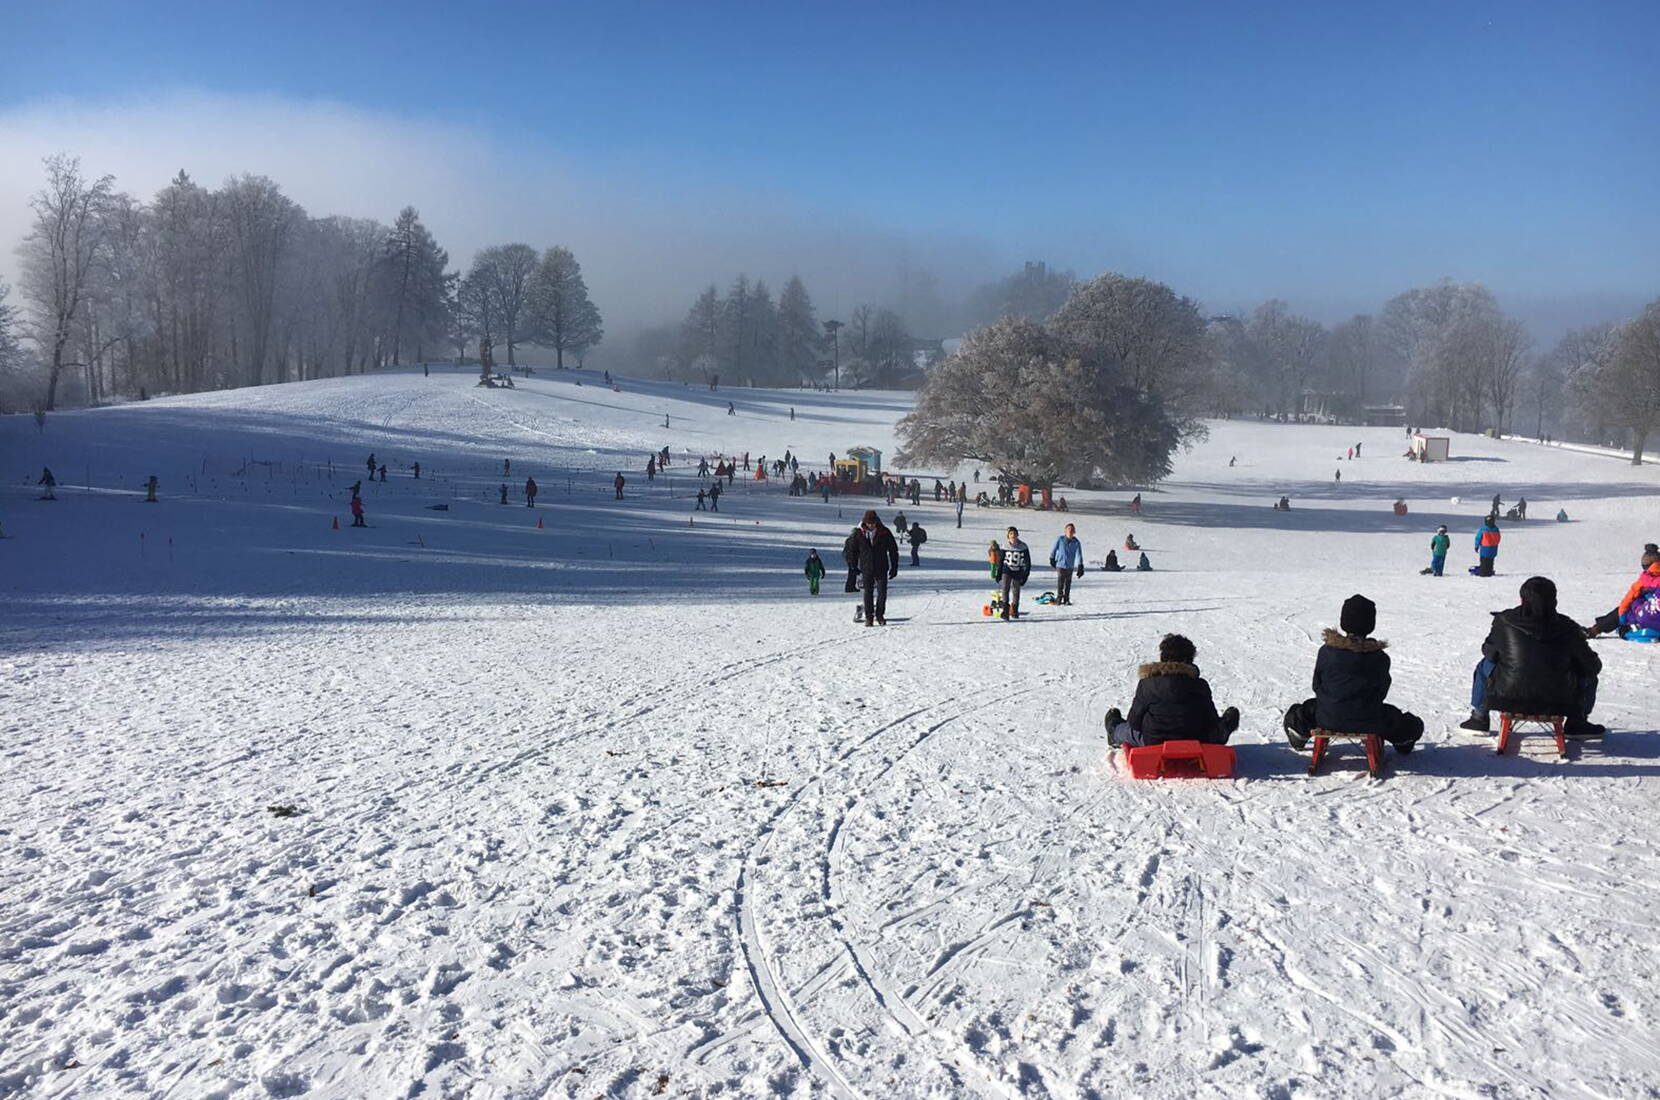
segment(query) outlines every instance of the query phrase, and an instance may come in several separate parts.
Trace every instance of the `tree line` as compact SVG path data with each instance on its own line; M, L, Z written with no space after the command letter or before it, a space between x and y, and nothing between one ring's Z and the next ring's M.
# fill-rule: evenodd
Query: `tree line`
M17 295L0 283L0 409L30 407L51 410L67 397L86 403L343 375L435 358L486 340L506 347L509 365L525 343L547 348L561 368L568 353L578 361L603 338L603 324L570 250L514 244L482 249L463 278L412 207L404 207L390 227L371 219L311 216L265 176L242 175L209 190L182 171L147 203L115 189L113 177L90 178L72 156L47 157L45 186L31 198L32 228L18 249L22 269Z

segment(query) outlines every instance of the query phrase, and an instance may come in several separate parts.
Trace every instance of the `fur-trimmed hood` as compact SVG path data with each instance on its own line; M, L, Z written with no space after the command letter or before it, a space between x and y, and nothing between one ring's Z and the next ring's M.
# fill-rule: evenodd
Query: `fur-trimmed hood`
M1168 675L1198 677L1200 672L1196 665L1184 662L1162 661L1142 665L1139 669L1139 679L1145 679L1156 676L1164 676Z
M1369 637L1358 637L1346 634L1336 629L1327 628L1323 631L1322 640L1324 644L1336 648L1360 653L1381 651L1387 648L1388 641Z

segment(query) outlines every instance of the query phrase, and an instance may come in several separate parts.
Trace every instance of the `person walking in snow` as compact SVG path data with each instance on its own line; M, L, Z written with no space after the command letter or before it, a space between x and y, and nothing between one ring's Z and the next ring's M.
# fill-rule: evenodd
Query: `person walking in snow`
M825 568L815 549L810 549L805 564L804 572L808 580L810 595L815 596L819 595L820 589L820 583L825 573Z
M709 477L710 468L706 458L702 458L697 469L697 475L700 479Z
M1081 543L1076 536L1075 524L1067 523L1053 545L1049 559L1049 565L1057 570L1056 598L1061 605L1071 605L1070 593L1074 575L1081 577L1084 571L1084 559Z
M615 500L624 500L624 488L626 480L619 470L614 477Z
M1006 620L1019 618L1019 606L1021 590L1029 577L1031 561L1029 547L1020 539L1018 529L1012 526L1007 529L1005 541L1000 548L999 578L1003 605L1000 618Z
M1497 516L1501 514L1502 510L1502 501L1500 493L1496 493L1492 499L1491 514Z
M1339 483L1341 482L1341 469L1337 469L1334 474L1334 482Z
M1358 459L1361 455L1362 444L1358 441L1354 446L1353 451L1354 457Z
M1527 504L1525 497L1519 497L1515 507L1518 520L1526 520Z
M368 455L367 462L367 467L369 480L373 480L375 476L377 468L376 456L372 452Z
M1295 751L1303 751L1315 728L1342 733L1380 735L1403 754L1411 751L1424 732L1422 719L1385 702L1391 686L1390 659L1386 652L1387 642L1370 637L1376 625L1376 604L1358 593L1342 604L1339 630L1325 629L1313 672L1314 697L1288 707L1282 723L1289 744Z
M1138 492L1132 499L1129 507L1131 513L1138 516L1142 514L1143 508L1142 495Z
M657 470L657 466L655 456L648 456L648 460L645 468L648 479L648 482L654 482Z
M1490 733L1490 712L1566 716L1565 735L1572 737L1600 736L1604 727L1588 721L1595 704L1601 661L1587 643L1585 629L1557 611L1557 587L1547 578L1535 576L1520 586L1520 606L1493 613L1491 630L1482 646L1482 658L1472 675L1471 714L1459 727L1473 732Z
M1159 643L1157 662L1141 665L1136 690L1127 716L1116 707L1106 712L1105 725L1109 744L1118 747L1153 745L1176 739L1190 739L1213 744L1225 744L1239 725L1240 713L1234 706L1218 715L1210 688L1194 662L1197 648L1185 635L1168 634Z
M43 495L38 499L47 500L56 500L55 493L56 480L49 467L43 467L43 472L36 484L43 487Z
M378 475L378 480L383 483L387 480L387 465L383 463L379 466Z
M718 512L718 500L723 491L717 478L712 484L709 491L709 495L710 511Z
M503 477L511 477L510 459L504 457L503 468Z
M1431 563L1423 572L1427 574L1439 577L1443 575L1445 559L1450 547L1450 539L1446 525L1441 525L1431 540L1430 546L1431 554Z
M706 491L700 487L697 493L696 500L696 506L695 510L706 510Z
M415 462L412 467L414 479L420 479L420 473L421 467L419 462Z
M1493 576L1502 536L1496 514L1488 517L1475 535L1474 546L1478 556L1478 565L1471 571L1480 577L1489 577Z
M354 492L350 503L350 509L353 517L352 527L366 527L365 512L361 496Z
M508 497L509 490L507 485L504 481L499 488L500 492L499 505L505 505L509 504Z
M901 511L895 514L894 523L894 528L901 536L905 535L908 529L908 520L904 513Z
M527 508L533 508L535 504L535 499L539 490L537 484L532 476L527 478L524 488L524 492L526 499Z
M735 407L733 403L729 401L728 406L727 414L731 416L735 415Z
M919 549L927 540L927 533L920 523L914 523L909 526L908 537L911 548L911 566L920 568Z
M965 501L960 495L955 501L956 527L961 530Z
M889 581L898 576L899 556L897 542L892 532L882 524L875 510L867 510L861 522L857 545L860 580L863 588L863 610L865 627L885 625L885 611Z
M846 578L844 591L848 593L858 593L859 563L859 541L862 536L862 528L856 525L852 529L843 546L843 558L848 570ZM862 607L859 607L856 618L862 618Z

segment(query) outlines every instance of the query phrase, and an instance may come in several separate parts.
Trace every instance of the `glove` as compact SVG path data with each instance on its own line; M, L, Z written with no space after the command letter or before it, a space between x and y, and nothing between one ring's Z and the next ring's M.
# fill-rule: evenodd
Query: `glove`
M1077 568L1076 573L1076 577L1082 577L1084 574L1084 568L1081 563Z
M897 578L898 572L898 568L892 568L889 573L888 576L890 580Z
M1052 554L1049 560L1049 565L1052 569L1056 567L1056 559Z

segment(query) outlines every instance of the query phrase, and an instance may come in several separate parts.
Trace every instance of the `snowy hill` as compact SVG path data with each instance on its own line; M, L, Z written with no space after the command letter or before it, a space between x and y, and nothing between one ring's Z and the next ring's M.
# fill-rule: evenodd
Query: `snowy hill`
M1062 516L1000 509L905 508L932 536L894 583L887 629L855 628L838 547L865 502L803 498L739 477L714 514L693 511L696 455L798 453L813 468L859 444L891 449L907 395L705 390L566 372L491 391L441 368L196 396L0 423L0 645L6 716L0 805L0 1096L554 1096L1635 1095L1660 1089L1652 896L1660 871L1657 648L1605 640L1598 716L1613 732L1560 764L1532 737L1513 758L1457 728L1488 619L1534 571L1558 581L1563 611L1585 622L1617 601L1655 529L1656 472L1609 458L1458 435L1446 465L1406 463L1401 432L1218 422L1131 518L1127 492L1068 493L1090 568L1068 608L1031 606L1022 622L985 621L985 543L1017 523L1037 558L1029 598L1052 584L1042 567ZM1426 718L1425 745L1370 781L1345 749L1314 779L1278 731L1283 708L1306 695L1319 635L1354 591L1376 599L1399 704ZM1106 753L1100 725L1168 630L1189 634L1219 702L1244 711L1234 781L1131 782ZM1528 497L1530 522L1507 525L1496 580L1467 577L1471 538L1494 493ZM1157 571L1108 575L1093 567L1132 530ZM351 530L345 501L373 450L389 480L363 484L369 529ZM1455 539L1446 578L1419 576L1436 523ZM810 598L800 569L809 545L827 558L826 594ZM669 474L647 483L644 456L667 445ZM36 502L43 464L59 476L58 502ZM141 503L147 475L160 478L161 503Z

